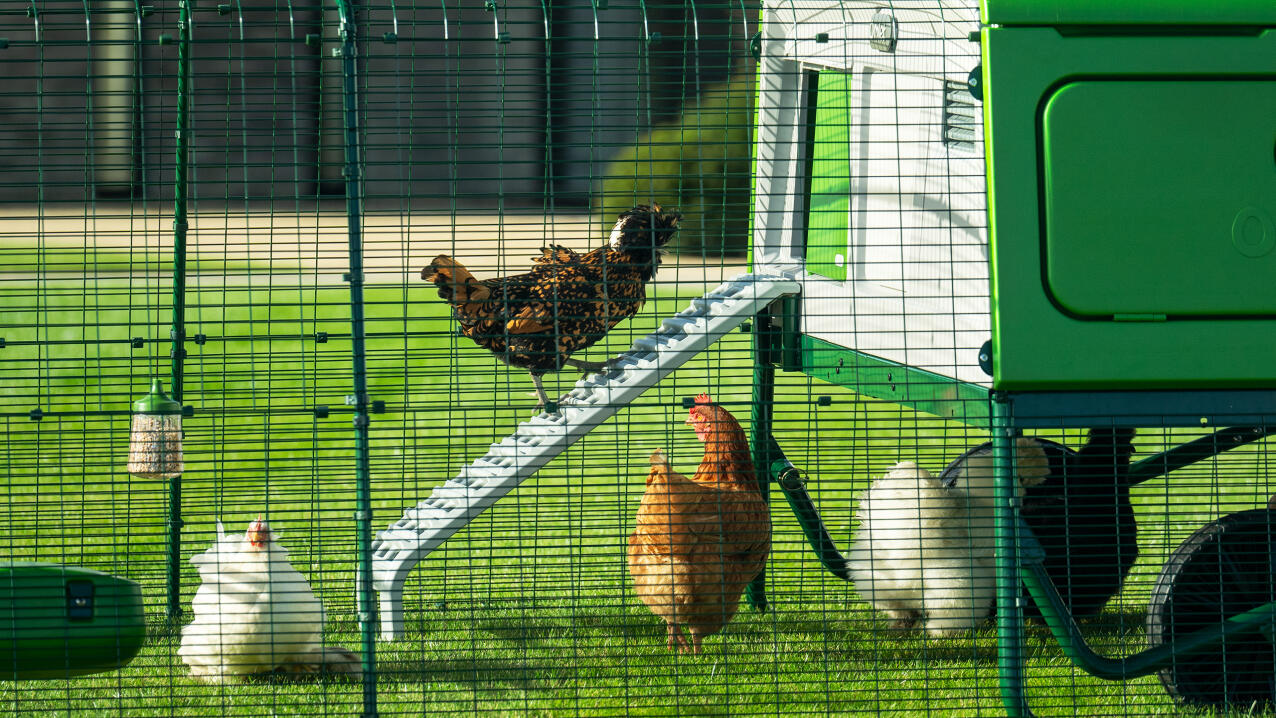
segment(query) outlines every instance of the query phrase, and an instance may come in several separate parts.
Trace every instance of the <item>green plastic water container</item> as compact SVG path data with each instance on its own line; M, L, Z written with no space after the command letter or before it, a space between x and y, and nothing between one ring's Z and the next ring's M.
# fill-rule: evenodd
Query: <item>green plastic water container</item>
M141 648L146 634L141 588L136 582L93 570L53 564L28 562L0 562L0 679L33 679L62 678L117 669L129 663Z

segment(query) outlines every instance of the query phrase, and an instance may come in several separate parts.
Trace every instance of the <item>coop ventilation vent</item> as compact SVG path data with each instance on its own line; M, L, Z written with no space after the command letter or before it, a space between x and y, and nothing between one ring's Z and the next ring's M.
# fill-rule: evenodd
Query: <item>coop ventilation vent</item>
M947 147L971 153L976 151L975 145L979 111L974 97L965 83L946 80L944 98L944 122L943 133L944 143Z

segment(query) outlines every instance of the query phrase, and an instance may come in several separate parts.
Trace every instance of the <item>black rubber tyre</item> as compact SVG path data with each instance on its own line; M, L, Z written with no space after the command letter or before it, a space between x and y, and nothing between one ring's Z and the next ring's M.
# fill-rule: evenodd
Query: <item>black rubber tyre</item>
M1221 620L1274 600L1272 560L1276 553L1276 513L1264 508L1230 514L1197 530L1169 557L1153 589L1145 623L1150 647L1172 642L1174 637L1216 624ZM1159 674L1168 693L1183 704L1244 709L1276 705L1276 647L1259 630L1238 635L1217 646L1192 655L1181 656Z

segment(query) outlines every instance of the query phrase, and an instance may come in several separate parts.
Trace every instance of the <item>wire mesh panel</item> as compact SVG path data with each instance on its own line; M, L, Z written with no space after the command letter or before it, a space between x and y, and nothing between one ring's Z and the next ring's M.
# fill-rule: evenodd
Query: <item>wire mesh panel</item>
M1046 714L1146 716L1185 712L1262 713L1272 710L1270 392L991 392L989 259L979 9L969 2L513 2L137 3L36 2L0 8L0 214L0 344L3 507L0 511L0 707L6 714L103 715L997 715L1029 705Z
M38 2L12 5L3 12L5 71L4 233L5 455L5 711L20 714L224 715L259 710L348 714L362 710L358 625L355 608L355 444L352 431L351 302L345 282L347 214L318 200L321 68L318 43L304 40L322 29L321 9ZM161 443L151 427L181 424ZM325 668L347 680L304 674Z

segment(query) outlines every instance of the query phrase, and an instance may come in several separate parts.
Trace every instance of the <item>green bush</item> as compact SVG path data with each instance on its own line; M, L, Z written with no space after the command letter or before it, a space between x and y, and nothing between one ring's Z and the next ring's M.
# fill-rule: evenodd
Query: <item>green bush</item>
M708 87L697 100L690 101L676 119L654 127L637 140L635 146L621 150L606 168L600 193L594 199L593 208L605 224L613 222L617 214L636 205L654 201L663 206L675 207L684 215L672 249L684 253L714 256L745 253L749 243L748 231L751 208L751 128L754 85L747 75L739 75L726 82Z

